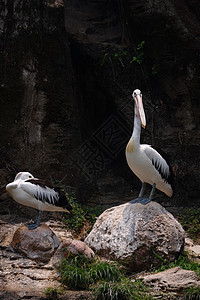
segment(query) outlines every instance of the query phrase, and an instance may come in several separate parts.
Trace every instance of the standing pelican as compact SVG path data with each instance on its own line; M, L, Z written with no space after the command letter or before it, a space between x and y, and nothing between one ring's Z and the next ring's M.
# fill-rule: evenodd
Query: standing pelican
M142 182L142 186L141 190L137 199L130 202L135 203L140 202L138 203L146 204L152 200L153 195L156 188L163 192L168 196L171 197L173 193L171 182L171 178L172 174L169 166L165 159L154 149L150 145L144 144L140 144L141 125L144 129L146 125L146 120L142 100L142 95L140 89L135 89L132 95L135 102L135 111L133 133L127 145L126 150L126 159L128 164L130 168L140 180ZM145 183L152 185L151 195L150 193L149 199L143 198L143 195L145 187Z
M6 190L15 201L23 205L31 207L39 210L38 215L34 223L28 225L28 229L33 229L37 228L40 224L40 218L43 211L55 211L68 212L68 214L70 209L71 211L71 206L66 198L64 193L57 187L55 187L41 179L34 178L33 175L28 172L19 172L16 176L13 182L6 185Z

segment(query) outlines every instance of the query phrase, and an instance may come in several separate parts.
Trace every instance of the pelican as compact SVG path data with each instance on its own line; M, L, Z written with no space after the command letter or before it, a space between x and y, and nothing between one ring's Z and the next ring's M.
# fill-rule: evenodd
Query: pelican
M144 144L140 144L141 125L144 129L146 125L146 119L142 101L142 94L140 90L136 89L132 94L135 104L134 115L134 123L132 135L126 147L126 158L128 165L135 175L139 178L142 183L142 187L139 194L138 198L130 202L133 203L137 203L146 204L151 201L154 194L156 188L158 189L170 197L172 196L173 192L171 181L172 175L171 168L163 157L154 149L150 145ZM152 185L152 189L149 198L143 198L146 183Z
M47 183L43 180L33 177L33 175L28 172L19 172L16 176L13 182L6 185L6 189L9 194L14 200L20 204L34 208L39 211L36 219L34 223L28 225L28 229L31 230L37 228L40 224L40 218L43 211L54 211L69 212L71 210L71 206L66 198L64 193L57 187L52 186L51 184Z

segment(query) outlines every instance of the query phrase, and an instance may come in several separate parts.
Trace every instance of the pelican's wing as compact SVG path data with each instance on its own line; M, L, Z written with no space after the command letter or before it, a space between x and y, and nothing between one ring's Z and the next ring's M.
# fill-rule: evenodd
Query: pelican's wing
M45 183L40 183L40 180L36 179L31 179L26 181L25 181L20 184L21 188L27 193L38 200L42 201L43 202L47 202L50 204L55 205L55 204L59 199L59 193L52 188L45 185L43 184Z
M170 176L171 175L169 166L165 159L154 149L149 145L143 144L142 146L141 144L141 149L146 155L150 160L153 165L159 173L163 179L163 180L168 181L168 180Z

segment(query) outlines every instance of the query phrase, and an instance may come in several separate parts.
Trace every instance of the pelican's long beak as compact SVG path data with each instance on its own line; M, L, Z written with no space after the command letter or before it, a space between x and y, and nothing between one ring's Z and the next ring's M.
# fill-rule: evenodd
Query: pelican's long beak
M137 109L137 117L140 119L142 127L145 128L146 126L146 119L144 109L143 107L142 96L141 94L136 94L138 95L134 95L133 98L134 98Z

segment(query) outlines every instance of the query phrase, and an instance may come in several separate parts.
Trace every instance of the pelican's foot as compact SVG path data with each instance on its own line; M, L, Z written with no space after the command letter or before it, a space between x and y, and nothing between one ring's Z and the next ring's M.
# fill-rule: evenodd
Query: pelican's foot
M139 203L145 205L151 201L151 199L147 198L140 197L135 199L134 199L131 201L129 202L132 204Z
M28 224L27 226L29 230L32 230L38 227L40 224L32 223L33 224Z
M40 220L42 212L43 211L39 211L35 221L34 223L28 224L28 229L31 230L35 229L36 228L40 225Z

